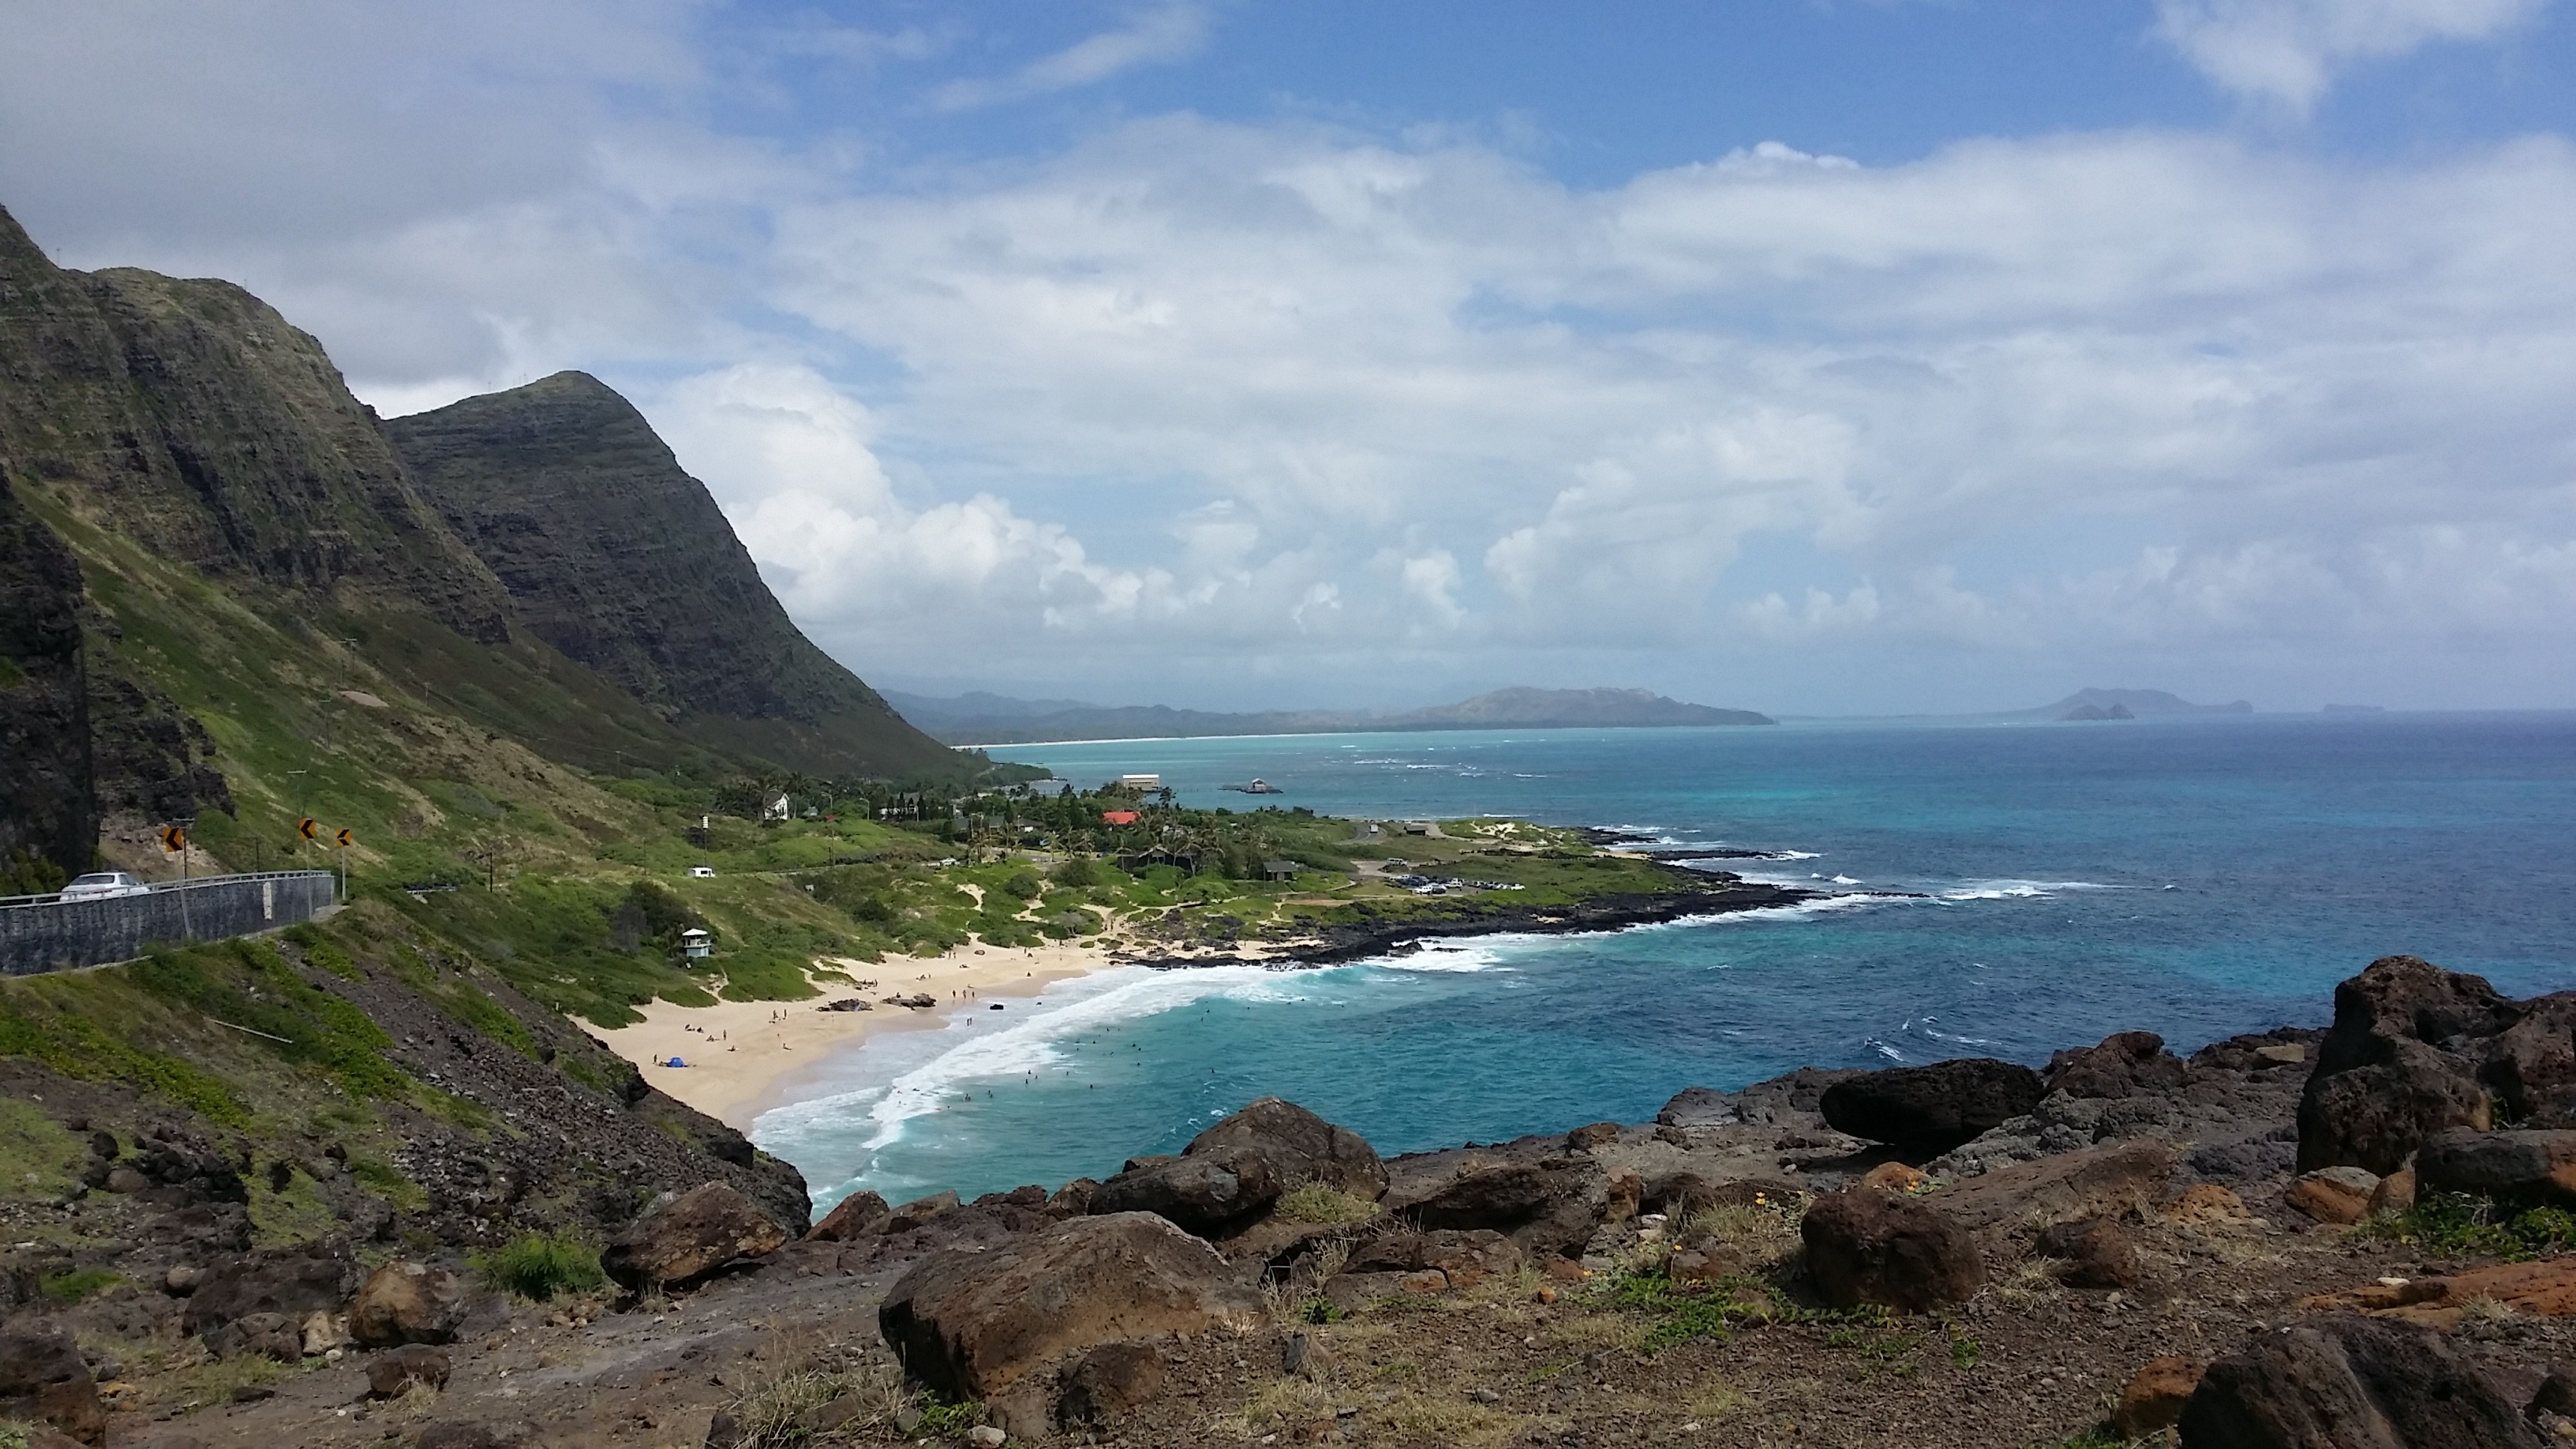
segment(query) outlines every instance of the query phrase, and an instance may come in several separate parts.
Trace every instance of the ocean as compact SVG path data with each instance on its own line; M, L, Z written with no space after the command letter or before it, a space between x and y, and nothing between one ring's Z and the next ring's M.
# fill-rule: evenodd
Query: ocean
M947 1187L965 1194L1112 1174L1129 1155L1175 1151L1215 1118L1260 1095L1283 1095L1361 1132L1384 1154L1642 1119L1685 1086L1736 1087L1805 1064L1866 1067L1982 1054L2041 1064L2052 1050L2143 1027L2183 1052L2234 1033L2329 1019L2331 987L2382 954L2413 953L2521 995L2576 987L2576 714L2216 717L2098 724L1794 723L1776 727L1343 735L1002 747L993 751L1090 785L1126 772L1157 772L1192 806L1286 805L1372 818L1500 816L1637 829L1668 843L1770 852L1725 868L1830 893L1803 906L1585 936L1489 937L1320 971L1116 969L935 1031L890 1034L832 1061L803 1100L763 1115L754 1140L802 1169L823 1204L863 1187L897 1201ZM1223 789L1259 776L1288 791L1265 801Z

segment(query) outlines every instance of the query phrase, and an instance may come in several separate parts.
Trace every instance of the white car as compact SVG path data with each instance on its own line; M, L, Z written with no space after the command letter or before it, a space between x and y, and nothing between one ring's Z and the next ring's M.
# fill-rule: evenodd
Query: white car
M66 901L148 895L150 887L126 872L101 872L81 875L73 880L59 893L59 899Z
M711 866L698 865L688 868L687 877L694 879L714 879L717 873Z

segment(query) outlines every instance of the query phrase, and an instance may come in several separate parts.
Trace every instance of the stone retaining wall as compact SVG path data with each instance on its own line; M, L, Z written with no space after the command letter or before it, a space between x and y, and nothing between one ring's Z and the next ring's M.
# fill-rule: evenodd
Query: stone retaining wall
M312 871L209 878L205 880L155 885L148 894L74 901L44 901L0 907L0 975L23 975L129 959L141 955L146 944L212 940L255 933L307 921L336 900L335 878L330 872Z

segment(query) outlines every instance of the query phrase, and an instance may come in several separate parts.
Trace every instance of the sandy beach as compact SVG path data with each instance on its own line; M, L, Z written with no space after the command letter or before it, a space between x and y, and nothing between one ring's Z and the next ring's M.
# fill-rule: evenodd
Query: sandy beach
M817 982L823 994L801 1002L720 1002L708 1007L687 1007L657 1000L641 1008L643 1022L594 1034L641 1069L649 1083L690 1106L747 1133L758 1114L791 1099L796 1082L837 1052L881 1032L935 1028L959 1009L980 1009L992 1000L1033 996L1051 984L1105 969L1114 943L1105 938L1025 948L970 946L936 957L889 957L877 964L835 958L826 964L874 987L852 990L826 978ZM936 1008L891 1007L882 998L919 993L939 999ZM853 994L870 1002L870 1010L840 1012L817 1009L829 1001ZM688 1065L677 1068L661 1065L675 1056Z

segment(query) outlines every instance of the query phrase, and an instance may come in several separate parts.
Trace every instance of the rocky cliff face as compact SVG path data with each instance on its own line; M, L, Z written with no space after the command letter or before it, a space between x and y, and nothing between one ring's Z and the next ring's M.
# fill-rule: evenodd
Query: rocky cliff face
M467 637L491 644L506 638L508 603L498 584L420 499L369 410L351 396L319 344L245 290L218 280L177 280L127 268L85 275L55 267L5 212L0 214L0 444L0 471L66 488L117 531L213 577L240 576L327 595L338 591L421 609Z
M92 800L90 736L78 611L81 583L77 562L53 532L25 509L0 473L0 758L8 762L0 777L0 895L44 885L30 866L40 860L67 874L86 867L96 835L96 810Z
M948 768L954 756L898 717L874 691L808 641L781 608L704 486L685 472L642 416L618 394L584 373L564 372L527 386L387 423L386 432L441 515L501 581L525 627L713 748L756 753L808 771L897 773Z

